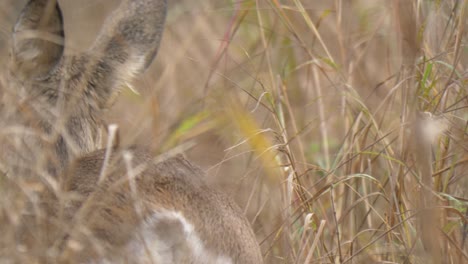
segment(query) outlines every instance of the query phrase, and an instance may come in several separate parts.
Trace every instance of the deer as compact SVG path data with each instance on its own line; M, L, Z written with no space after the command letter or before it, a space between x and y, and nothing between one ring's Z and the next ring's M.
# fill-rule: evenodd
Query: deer
M156 57L164 29L167 10L167 0L122 0L120 4L105 21L97 37L89 49L75 54L65 54L66 36L60 3L55 0L29 0L20 13L12 31L9 56L5 64L6 68L0 79L0 194L0 232L5 235L0 245L0 258L7 263L153 263L262 264L262 254L251 225L239 207L231 198L204 182L204 172L180 155L162 155L155 157L152 152L140 146L121 147L112 140L114 134L108 133L109 144L103 147L105 123L102 112L109 107L123 85L142 75Z

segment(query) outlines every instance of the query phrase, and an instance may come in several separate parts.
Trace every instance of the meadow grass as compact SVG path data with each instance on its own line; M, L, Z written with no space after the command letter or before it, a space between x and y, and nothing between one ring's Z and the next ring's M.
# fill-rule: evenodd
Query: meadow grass
M180 50L183 67L173 67L188 73L176 73L192 79L176 86L188 108L181 111L181 118L165 143L174 144L191 139L200 144L188 153L203 164L202 153L219 151L223 161L216 160L213 167L206 166L218 183L235 182L239 187L232 192L245 207L258 235L267 263L463 263L468 261L466 238L467 167L468 67L467 1L259 1L213 2L205 7L183 2L177 5L169 24L183 42L187 36L186 50ZM180 20L196 21L187 33L178 28ZM166 36L166 41L176 34L170 31ZM223 151L215 150L213 144L221 145Z
M208 173L210 183L235 197L251 221L267 263L468 263L467 227L468 175L468 1L386 0L332 1L282 0L213 0L195 1L171 1L166 30L158 57L146 76L134 84L137 92L123 88L122 95L108 115L109 123L120 123L122 144L143 144L151 146L156 154L169 151L184 152ZM81 8L67 12L73 17L96 16L97 25L104 17L95 5L106 5L105 1L90 1ZM73 48L83 47L81 35L92 35L85 29L96 28L69 20L68 32L76 32ZM2 26L2 41L7 38L8 26ZM8 206L3 203L0 211L8 215Z

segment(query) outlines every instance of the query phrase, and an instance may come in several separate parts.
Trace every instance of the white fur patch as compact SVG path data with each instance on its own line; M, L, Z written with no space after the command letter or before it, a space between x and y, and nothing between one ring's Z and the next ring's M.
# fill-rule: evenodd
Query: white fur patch
M152 216L145 220L140 228L139 233L127 246L128 252L133 255L136 263L150 263L165 264L188 263L221 264L231 264L234 262L228 257L216 254L211 250L206 248L200 238L196 233L192 224L179 212L163 210L155 212Z

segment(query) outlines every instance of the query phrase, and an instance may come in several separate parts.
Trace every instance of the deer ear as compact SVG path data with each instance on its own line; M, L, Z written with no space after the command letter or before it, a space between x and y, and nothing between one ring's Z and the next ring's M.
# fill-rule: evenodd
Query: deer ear
M23 9L19 17L13 30L13 36L11 52L11 69L15 75L28 79L42 77L48 74L58 63L62 57L64 49L64 36L62 12L56 0L30 0Z

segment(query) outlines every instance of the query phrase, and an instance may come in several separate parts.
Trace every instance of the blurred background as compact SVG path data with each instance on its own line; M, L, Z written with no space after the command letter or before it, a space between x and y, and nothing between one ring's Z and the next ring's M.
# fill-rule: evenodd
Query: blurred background
M337 0L331 1L283 0L169 0L169 12L164 35L157 59L143 77L122 88L121 95L106 113L108 123L119 123L121 145L148 145L156 154L182 153L207 172L207 182L234 197L252 223L267 263L427 263L468 263L468 247L465 242L467 233L468 172L468 0L429 1L425 0ZM71 54L86 50L99 32L100 26L120 1L110 0L60 0L65 15L66 53ZM3 0L0 12L0 45L2 58L6 58L11 29L24 1Z

